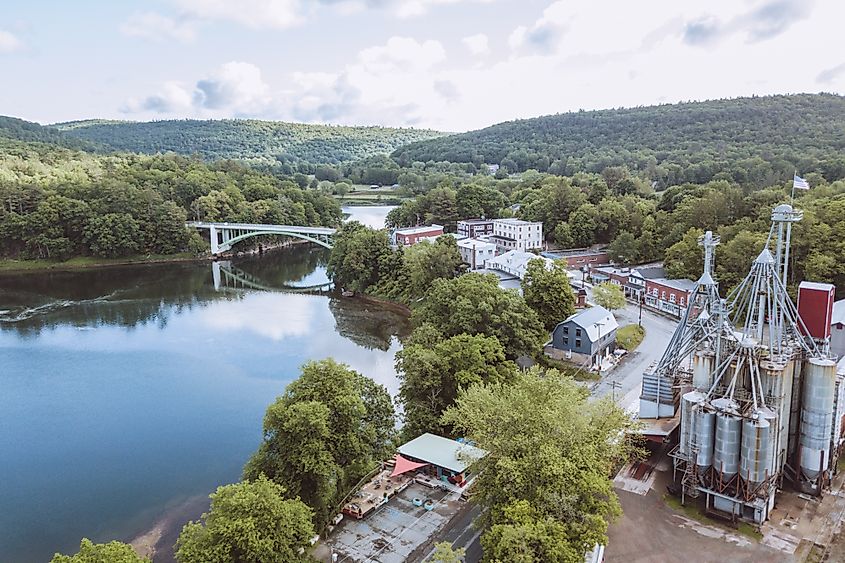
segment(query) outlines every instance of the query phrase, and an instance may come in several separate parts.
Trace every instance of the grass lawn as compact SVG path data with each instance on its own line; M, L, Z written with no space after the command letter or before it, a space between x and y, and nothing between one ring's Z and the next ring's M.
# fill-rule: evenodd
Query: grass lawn
M75 257L65 261L40 259L34 260L24 260L4 259L0 260L0 270L9 272L20 271L54 270L68 270L104 266L119 265L191 260L198 259L195 255L188 253L165 255L142 255L111 259L100 258L87 256Z
M645 329L635 324L629 324L618 329L616 335L616 341L619 346L630 352L636 349L642 341L645 335Z

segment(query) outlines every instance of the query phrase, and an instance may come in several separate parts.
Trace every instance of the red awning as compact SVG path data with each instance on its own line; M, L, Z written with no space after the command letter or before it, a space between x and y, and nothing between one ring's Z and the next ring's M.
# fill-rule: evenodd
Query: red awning
M427 463L420 463L409 460L399 454L395 454L395 466L393 471L390 476L393 477L411 471L416 470L429 464Z

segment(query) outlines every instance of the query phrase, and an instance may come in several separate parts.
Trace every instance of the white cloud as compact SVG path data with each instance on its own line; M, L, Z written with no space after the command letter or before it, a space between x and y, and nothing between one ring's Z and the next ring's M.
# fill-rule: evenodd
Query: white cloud
M419 42L412 38L395 36L390 38L385 45L370 47L362 50L358 56L359 64L369 72L376 73L384 73L396 71L419 70L425 70L447 58L445 51L440 41L430 40Z
M845 16L845 5L819 2L810 12L795 11L794 3L784 7L783 0L713 0L706 5L657 0L646 3L620 3L609 0L595 0L591 3L556 2L516 23L509 42L514 49L502 60L450 57L441 41L461 39L436 34L425 38L395 37L351 54L345 62L326 67L305 59L292 69L265 76L256 68L221 68L203 78L169 86L135 104L136 111L150 115L227 117L248 116L299 121L366 125L419 126L451 131L477 128L507 120L581 109L628 106L745 95L819 90L845 91L845 67L841 52L829 48L829 38L837 36L839 24ZM461 48L473 49L465 36ZM190 108L181 113L173 109L186 106Z
M282 29L292 27L304 23L303 0L176 0L177 5L182 9L187 16L205 20L219 20L232 21L253 28L269 28Z
M169 39L173 39L184 42L192 41L196 36L196 22L189 19L183 19L179 20L153 12L137 12L119 27L121 32L127 36L144 38L159 41Z
M218 118L237 116L251 116L262 115L268 111L272 100L269 87L263 80L260 68L250 63L233 61L222 65L207 76L197 81L193 87L185 87L182 83L173 81L165 83L160 92L140 99L134 98L127 101L121 109L127 113L146 113L172 115L189 115L193 117Z
M8 31L0 30L0 54L15 52L23 48L23 44L15 35Z
M489 51L489 40L487 35L483 33L479 33L471 36L464 37L461 41L467 48L472 55L478 56L487 54Z

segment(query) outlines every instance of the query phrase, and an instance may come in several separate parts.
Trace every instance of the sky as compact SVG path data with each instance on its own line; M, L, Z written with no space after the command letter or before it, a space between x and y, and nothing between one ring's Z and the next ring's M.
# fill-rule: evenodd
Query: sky
M841 40L845 6L841 0L287 0L55 0L5 1L0 14L0 114L45 123L94 118L133 120L251 118L320 123L426 127L450 132L476 129L507 120L572 111L754 95L806 92L845 92L845 49Z

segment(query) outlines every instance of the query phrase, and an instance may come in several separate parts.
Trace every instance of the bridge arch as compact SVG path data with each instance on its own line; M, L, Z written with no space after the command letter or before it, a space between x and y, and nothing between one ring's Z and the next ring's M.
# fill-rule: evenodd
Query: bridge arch
M330 236L320 236L314 237L307 234L290 231L251 231L231 238L219 244L219 251L225 251L230 250L235 243L260 235L274 235L287 236L312 242L328 249L332 249L332 242Z

